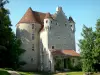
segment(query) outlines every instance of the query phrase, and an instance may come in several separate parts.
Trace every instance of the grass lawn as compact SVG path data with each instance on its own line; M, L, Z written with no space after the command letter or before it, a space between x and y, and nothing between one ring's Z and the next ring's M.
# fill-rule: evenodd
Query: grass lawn
M85 73L81 72L66 72L54 74L47 73L41 72L24 72L16 71L21 75L83 75ZM10 75L7 71L7 70L0 68L0 75ZM100 75L100 73L96 73L93 75Z
M10 75L6 70L2 69L0 69L0 75Z
M85 73L81 72L69 72L65 75L83 75Z
M66 75L83 75L85 73L81 72L70 72L66 73ZM100 73L95 73L92 75L100 75Z

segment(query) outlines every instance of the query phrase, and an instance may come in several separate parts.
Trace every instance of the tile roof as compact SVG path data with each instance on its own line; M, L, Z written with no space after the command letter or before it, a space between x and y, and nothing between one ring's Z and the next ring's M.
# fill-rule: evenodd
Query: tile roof
M45 13L34 11L33 11L30 6L24 15L21 19L17 24L22 23L37 23L41 24L40 32L43 28L44 24L44 19L47 18L52 18L54 16L49 13Z
M28 8L28 9L24 15L18 23L36 23L37 21L35 17L35 13L34 15L33 12L31 8Z
M52 15L50 13L46 13L45 19L46 18L51 18L52 20Z
M81 55L73 50L69 50L71 49L67 50L51 50L53 55L59 55L72 56L78 56L79 57Z
M28 8L28 9L24 15L18 23L38 23L42 25L45 23L43 23L45 18L52 18L54 16L49 13L45 13L34 11L30 8L32 7Z

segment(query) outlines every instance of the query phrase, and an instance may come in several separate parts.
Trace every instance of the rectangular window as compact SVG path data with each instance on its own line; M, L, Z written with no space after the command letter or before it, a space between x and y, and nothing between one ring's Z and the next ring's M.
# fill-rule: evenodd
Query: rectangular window
M34 51L34 44L32 44L32 51Z
M34 34L32 34L32 40L34 40Z
M52 49L54 49L54 46L52 46Z
M31 62L33 62L33 58L31 58Z
M34 24L32 24L32 29L34 29Z

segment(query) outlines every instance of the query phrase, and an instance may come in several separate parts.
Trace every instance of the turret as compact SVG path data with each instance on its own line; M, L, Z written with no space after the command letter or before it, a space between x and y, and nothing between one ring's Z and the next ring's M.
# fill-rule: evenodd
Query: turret
M69 19L69 23L73 32L75 32L75 23L72 17L70 15Z
M50 13L46 13L46 15L44 21L44 28L46 29L50 28L50 26L52 23L52 19L53 19Z

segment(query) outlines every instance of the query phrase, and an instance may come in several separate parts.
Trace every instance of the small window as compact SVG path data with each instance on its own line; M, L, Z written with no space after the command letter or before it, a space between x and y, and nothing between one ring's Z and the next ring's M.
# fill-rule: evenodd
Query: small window
M52 46L52 49L54 49L54 46Z
M34 34L32 34L32 40L34 40Z
M46 23L48 23L48 20L46 20Z
M34 24L32 24L32 29L34 29Z
M52 24L52 21L51 22Z
M73 58L72 62L74 63L75 61Z
M33 58L31 58L31 62L33 62Z
M50 25L50 29L51 31L51 27Z
M67 25L65 22L65 27Z
M56 25L58 24L57 22Z
M32 51L34 51L34 44L32 44Z
M60 36L58 36L58 39L60 39Z
M72 25L71 26L72 28Z

